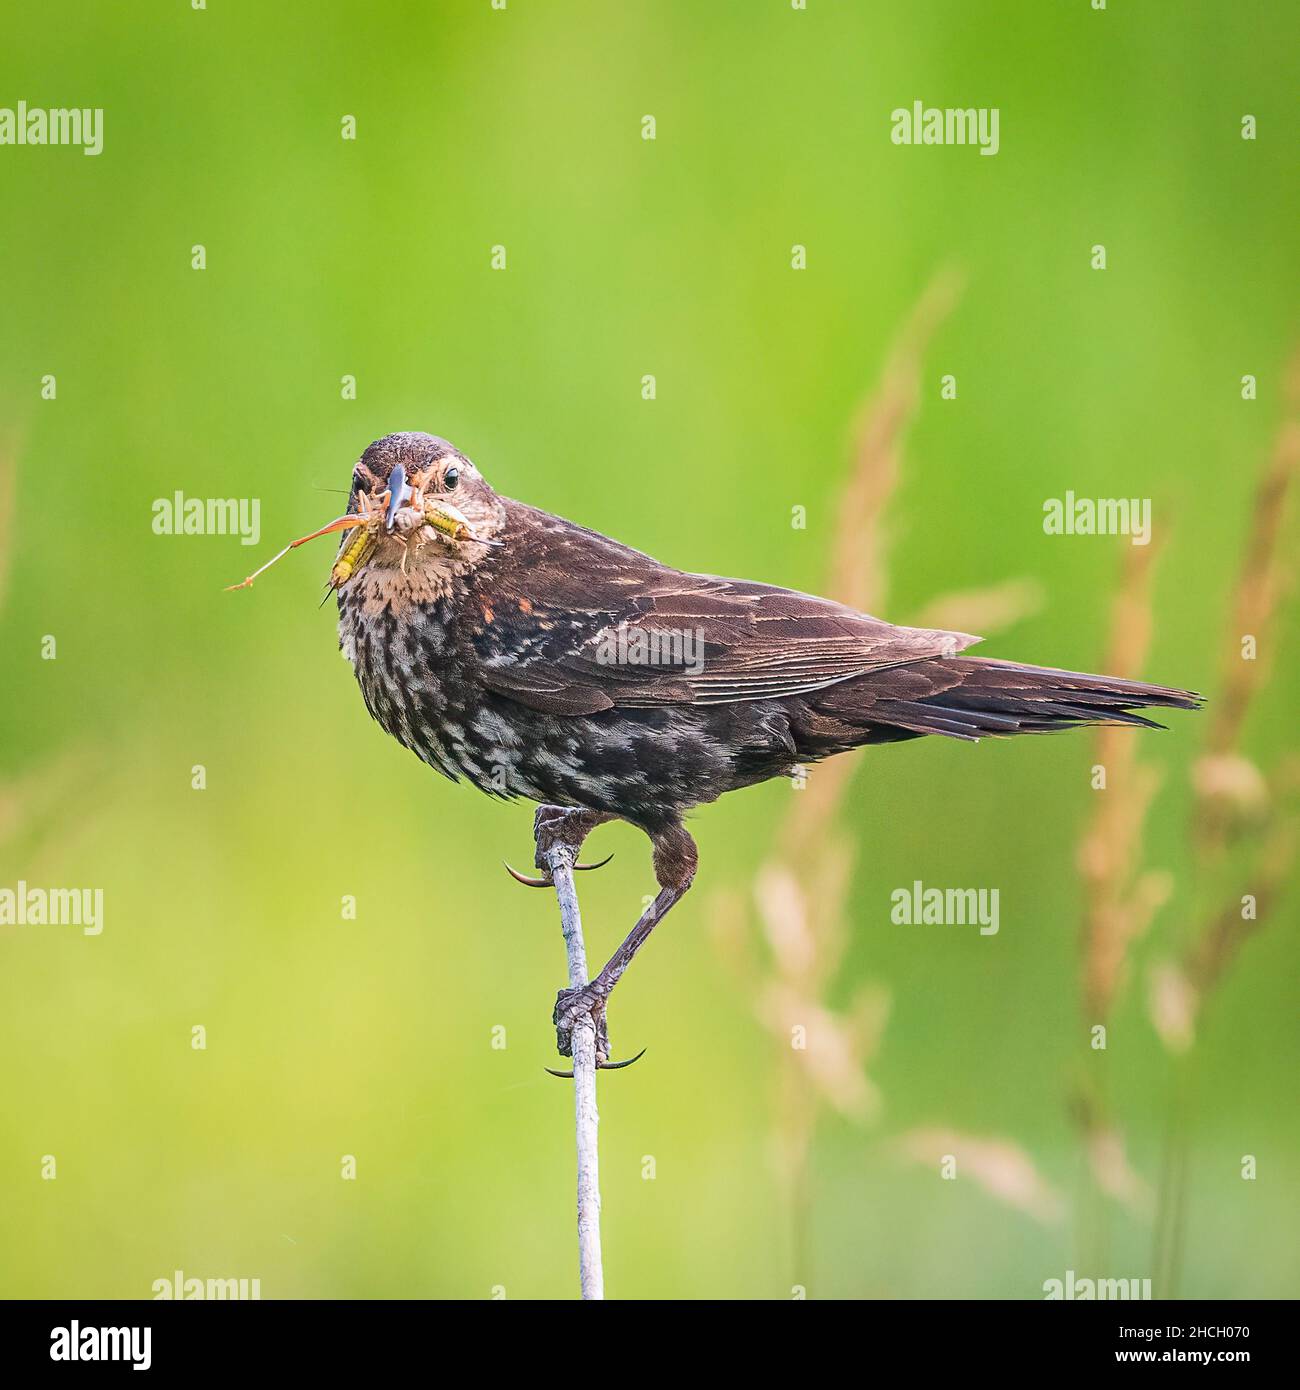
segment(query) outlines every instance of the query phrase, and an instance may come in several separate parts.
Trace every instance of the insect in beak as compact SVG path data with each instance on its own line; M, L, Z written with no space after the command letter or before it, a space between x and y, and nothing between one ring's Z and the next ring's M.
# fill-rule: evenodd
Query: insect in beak
M265 564L251 574L244 580L226 587L226 591L250 587L257 578L291 550L319 537L336 532L366 526L370 518L360 514L349 514L339 518L316 531L292 541Z
M359 501L360 511L342 516L316 531L292 541L270 560L239 583L228 586L226 591L250 587L257 578L291 550L320 537L342 531L357 530L344 548L332 569L326 597L352 577L370 558L375 548L380 526L389 535L395 528L397 515L403 505L416 505L421 514L423 534L430 540L437 538L453 544L468 542L496 549L503 543L477 535L471 523L457 508L443 501L428 501L408 484L404 467L399 464L391 472L387 493L371 501L363 495ZM404 553L402 566L405 572L406 557Z
M468 521L460 511L449 503L438 501L426 505L424 512L424 524L437 535L452 541L459 541L469 539L477 539ZM480 540L480 544L496 544Z

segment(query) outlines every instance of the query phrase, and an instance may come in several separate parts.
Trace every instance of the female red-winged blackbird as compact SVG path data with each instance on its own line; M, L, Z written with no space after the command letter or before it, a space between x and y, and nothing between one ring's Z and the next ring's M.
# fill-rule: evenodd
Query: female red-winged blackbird
M369 711L388 733L452 780L463 776L488 794L537 801L539 841L560 839L574 854L592 828L616 817L643 829L651 839L659 894L604 969L584 989L562 991L555 1012L560 1051L568 1055L574 1020L588 1013L596 1020L600 1060L609 1057L604 1004L633 955L693 880L697 849L682 823L684 813L723 794L859 746L936 734L968 740L1106 723L1158 727L1131 708L1198 706L1194 693L1137 682L955 655L979 639L955 632L894 626L825 599L759 583L680 572L597 533L498 494L448 441L422 433L398 433L372 443L356 466L348 511L369 517L368 527L344 542L336 571L341 647L352 663Z

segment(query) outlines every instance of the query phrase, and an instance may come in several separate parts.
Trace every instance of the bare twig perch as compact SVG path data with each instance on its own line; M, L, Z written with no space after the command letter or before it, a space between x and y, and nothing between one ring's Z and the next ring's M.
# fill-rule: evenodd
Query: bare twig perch
M591 1016L583 1016L575 1022L572 1035L572 1051L577 1163L577 1207L581 1295L584 1300L604 1299L601 1241L598 1142L599 1119L596 1096L596 1028ZM573 876L575 851L563 842L547 842L538 835L539 866L551 875L556 890L567 956L570 986L581 987L588 983L588 970L579 907Z

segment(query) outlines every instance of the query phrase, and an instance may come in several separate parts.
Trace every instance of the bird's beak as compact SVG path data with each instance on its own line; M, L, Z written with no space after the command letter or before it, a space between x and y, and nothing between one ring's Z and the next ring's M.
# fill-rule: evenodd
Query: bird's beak
M394 528L396 514L400 509L413 495L412 490L407 482L404 466L399 463L393 469L388 480L389 500L384 521L385 532L391 534Z

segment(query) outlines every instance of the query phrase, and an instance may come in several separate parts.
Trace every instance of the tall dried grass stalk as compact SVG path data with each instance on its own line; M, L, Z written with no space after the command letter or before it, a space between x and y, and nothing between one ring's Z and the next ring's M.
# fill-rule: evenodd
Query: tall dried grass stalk
M1171 889L1168 875L1141 868L1146 819L1161 778L1155 766L1139 761L1139 744L1132 729L1100 725L1094 732L1095 763L1107 780L1096 790L1093 810L1083 829L1076 860L1084 888L1080 944L1080 998L1085 1028L1107 1024L1126 975L1130 947L1146 930ZM1069 1096L1068 1109L1076 1127L1083 1160L1081 1189L1076 1215L1079 1266L1090 1273L1105 1267L1109 1238L1108 1199L1144 1213L1150 1205L1149 1188L1129 1165L1123 1134L1111 1111L1106 1050L1088 1049ZM1123 678L1141 677L1153 630L1152 586L1164 537L1163 532L1145 547L1125 546L1122 569L1112 604L1102 670Z
M960 293L960 276L948 269L938 274L918 301L886 359L877 387L859 412L853 435L852 464L837 507L837 522L829 548L831 557L826 583L828 595L863 612L881 612L887 600L888 535L884 517L899 482L903 438L919 406L922 360L930 340L955 306ZM821 765L792 804L777 838L789 859L804 860L826 836L857 767L857 759L842 757Z
M961 277L953 270L944 270L934 278L917 303L887 357L877 388L861 409L856 425L853 465L840 500L839 521L831 548L829 591L837 600L865 612L880 611L887 597L888 542L883 517L899 481L902 440L919 406L924 352L935 333L954 308L961 294Z
M880 1094L868 1074L889 1014L889 994L880 984L863 984L844 1011L832 1009L824 999L842 964L847 939L846 912L858 842L839 823L845 795L859 761L843 756L818 766L796 791L752 887L753 906L764 929L767 949L761 965L747 947L747 905L734 895L717 898L714 915L716 941L751 991L757 1016L783 1050L774 1149L792 1215L795 1278L807 1284L812 1275L806 1224L811 1206L809 1168L813 1136L822 1106L861 1123L872 1119L880 1109ZM826 589L831 596L862 611L882 611L887 597L889 537L885 516L900 478L903 438L921 400L922 363L927 346L960 297L959 277L944 271L925 291L898 337L855 427L852 464L839 506ZM1035 610L1042 598L1037 586L1018 580L937 600L927 612L961 612L963 630L998 630Z
M780 1045L782 1058L774 1152L792 1217L795 1278L806 1284L811 1277L807 1222L810 1205L809 1158L819 1107L824 1104L860 1121L877 1112L880 1097L865 1073L888 1015L888 995L878 986L863 986L848 1009L839 1013L825 1004L824 993L842 962L845 939L844 914L854 859L854 844L836 823L856 761L845 756L818 767L793 796L770 853L756 874L751 895L767 941L766 961L759 967L745 948L744 924L749 914L741 901L723 898L717 903L717 940L750 988L757 1017ZM885 602L888 542L883 517L899 480L902 437L920 401L921 360L930 338L954 306L959 292L957 276L948 271L937 276L916 305L887 359L876 389L858 416L850 475L840 500L827 580L829 594L866 612Z
M1233 779L1222 774L1241 762L1239 746L1248 712L1272 665L1272 637L1279 600L1294 578L1293 562L1283 556L1281 543L1290 499L1300 468L1300 418L1288 418L1282 425L1269 463L1257 485L1247 541L1231 604L1231 616L1224 634L1220 690L1216 698L1196 790L1193 830L1199 852L1212 858L1221 854L1237 828L1242 799L1233 795ZM1287 403L1291 417L1300 417L1300 360L1298 355L1287 374ZM1255 645L1254 659L1246 659L1242 645L1251 638Z
M1148 1002L1154 1027L1175 1059L1169 1121L1161 1172L1152 1258L1157 1297L1175 1296L1186 1237L1189 1114L1194 1100L1193 1070L1200 1017L1245 942L1272 918L1292 876L1300 825L1293 803L1297 787L1296 760L1290 757L1266 777L1242 749L1248 716L1269 670L1278 607L1293 575L1282 545L1300 464L1300 353L1285 372L1285 418L1256 490L1247 539L1224 633L1222 677L1203 753L1192 770L1193 803L1188 833L1199 902L1194 929L1177 962L1163 961L1152 972ZM1228 890L1221 881L1228 847L1247 841L1257 847L1244 873L1228 865L1240 880ZM1255 650L1248 659L1246 639L1253 639ZM1243 910L1246 900L1253 902L1253 914Z
M1287 415L1256 490L1246 545L1231 604L1231 614L1223 641L1222 687L1203 753L1193 771L1192 843L1203 882L1229 845L1238 841L1246 830L1258 848L1245 878L1205 914L1202 925L1182 954L1182 967L1194 1016L1219 983L1245 937L1257 931L1270 914L1286 885L1294 860L1297 824L1292 805L1296 788L1295 759L1286 759L1270 774L1263 774L1242 748L1247 716L1270 670L1278 608L1293 578L1293 562L1283 541L1300 468L1300 357L1298 353L1285 374ZM1255 916L1242 916L1243 896L1254 897ZM1243 641L1254 638L1254 659L1247 659Z
M1082 937L1082 999L1086 1024L1102 1024L1108 1019L1124 969L1129 946L1146 928L1167 895L1167 880L1157 874L1138 874L1146 816L1161 779L1155 767L1138 761L1138 744L1131 729L1100 725L1094 735L1096 764L1105 771L1105 787L1096 793L1094 810L1079 845L1078 866L1085 886ZM1102 670L1123 678L1139 678L1149 648L1152 626L1152 580L1160 545L1154 537L1151 545L1126 547L1123 569L1112 608L1107 649Z

